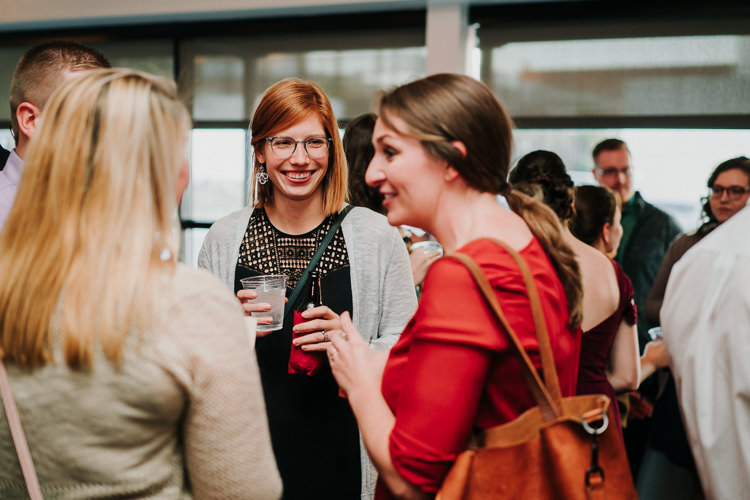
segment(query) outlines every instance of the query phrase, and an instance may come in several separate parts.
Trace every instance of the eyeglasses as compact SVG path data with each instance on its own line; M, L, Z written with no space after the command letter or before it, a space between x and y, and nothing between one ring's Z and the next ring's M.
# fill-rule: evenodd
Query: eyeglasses
M737 200L742 197L745 193L750 192L750 188L744 188L740 186L735 185L726 187L719 185L715 185L711 187L710 192L711 197L716 198L721 198L726 191L727 197L731 200Z
M604 169L596 167L595 170L603 177L615 177L621 174L626 175L626 176L630 174L630 167L624 167L620 169L615 167L609 168L604 168Z
M307 154L311 158L317 159L325 157L327 153L332 140L331 138L315 136L307 138L303 140L296 140L290 137L271 137L264 139L269 143L275 155L282 159L287 159L293 156L297 148L298 144L302 143Z

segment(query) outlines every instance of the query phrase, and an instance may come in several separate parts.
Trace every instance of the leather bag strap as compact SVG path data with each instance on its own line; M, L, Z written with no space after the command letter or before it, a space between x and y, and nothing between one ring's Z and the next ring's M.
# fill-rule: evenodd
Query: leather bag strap
M316 251L311 260L291 294L284 310L285 317L289 314L296 300L304 287L309 275L315 267L327 247L331 241L346 215L353 209L353 205L348 205L340 211L329 230Z
M6 369L2 360L0 358L0 394L4 408L6 417L22 471L29 495L31 500L43 500L39 482L22 426L19 413L12 393Z
M458 253L449 254L446 258L452 258L459 261L469 270L485 300L492 311L509 337L521 364L527 384L546 422L555 418L562 414L562 398L545 318L541 305L540 297L528 265L518 253L503 242L493 239L488 239L503 248L514 258L522 274L528 295L538 341L541 361L544 378L544 383L513 329L503 313L493 289L479 265L471 258L464 254Z
M527 290L531 306L534 324L539 346L543 375L547 389L550 393L555 401L561 401L562 399L559 382L546 321L541 304L541 299L530 269L525 260L521 257L519 253L500 240L494 239L489 239L506 250L514 259L521 271Z

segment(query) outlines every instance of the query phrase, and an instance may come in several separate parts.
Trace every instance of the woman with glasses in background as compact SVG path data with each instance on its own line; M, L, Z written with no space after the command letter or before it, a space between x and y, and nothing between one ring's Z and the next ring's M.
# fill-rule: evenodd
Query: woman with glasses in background
M348 310L373 349L386 351L393 345L417 306L407 251L397 230L389 225L385 217L361 206L348 212L313 270L320 272L323 305L303 312L304 321L294 325L293 314L285 314L283 329L258 336L256 346L274 449L284 485L284 499L372 497L374 482L366 456L361 448L357 424L346 400L338 396L338 387L323 354L329 344L328 331L341 329L339 314ZM252 205L218 220L209 231L199 256L199 265L219 275L237 295L247 313L269 311L270 305L251 302L256 293L242 289L240 278L264 274L287 274L287 295L296 286L323 239L344 207L347 190L347 165L330 100L317 84L290 78L271 86L263 95L251 121L256 196ZM319 352L320 370L311 375L290 372L290 352ZM306 298L303 292L291 307L294 311Z
M660 323L659 315L669 275L674 264L695 244L721 224L730 218L745 206L750 196L750 159L740 156L726 161L718 165L711 174L707 183L709 194L702 207L703 224L693 232L682 235L674 241L666 253L659 270L646 303L645 312L649 320L657 325Z
M652 427L638 477L637 487L640 498L647 500L651 498L663 498L667 490L675 498L699 498L701 487L681 417L674 378L670 376L665 380L661 395L654 406ZM669 277L673 266L688 250L716 228L745 207L750 197L750 159L743 156L727 160L716 167L708 179L709 194L703 205L704 223L696 230L681 236L674 241L665 255L645 305L645 313L650 321L660 325L659 315Z

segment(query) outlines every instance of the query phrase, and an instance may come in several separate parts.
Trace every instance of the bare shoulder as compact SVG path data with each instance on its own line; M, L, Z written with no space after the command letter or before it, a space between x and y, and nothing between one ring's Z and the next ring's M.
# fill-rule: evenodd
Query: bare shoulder
M583 286L584 321L582 326L585 331L600 323L615 311L618 307L620 295L617 277L612 261L605 255L598 250L581 242L572 246L576 254L581 272L581 278Z
M577 240L571 245L578 258L579 264L582 269L585 267L590 270L597 272L600 276L609 276L616 281L616 277L613 265L610 259L600 251L595 248Z

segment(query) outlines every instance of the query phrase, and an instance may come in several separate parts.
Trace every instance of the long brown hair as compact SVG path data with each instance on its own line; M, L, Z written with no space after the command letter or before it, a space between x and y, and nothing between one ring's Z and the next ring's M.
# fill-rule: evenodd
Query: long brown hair
M592 246L602 235L602 230L606 224L613 224L617 209L621 209L621 199L611 189L601 186L586 185L575 188L575 215L568 222L572 234L585 243Z
M184 160L190 121L186 107L178 100L174 82L134 70L92 70L62 85L47 104L44 117L30 148L18 194L0 239L0 356L26 366L38 366L53 360L53 332L59 332L67 365L74 367L90 367L98 345L109 360L118 362L127 335L145 330L152 318L152 305L159 297L160 276L173 270L176 263L164 255L177 255L177 244L174 234L178 169Z
M487 86L467 76L454 74L435 74L399 87L382 95L379 101L379 117L390 128L418 139L429 154L450 163L469 186L479 191L505 195L511 208L523 218L544 249L563 285L568 303L571 328L580 325L582 314L582 288L579 269L575 255L563 239L560 223L554 213L542 203L522 193L511 192L507 181L512 149L512 120L500 102ZM391 116L396 116L406 123L408 130L401 130L392 123ZM452 145L451 141L461 141L469 153L464 156Z
M322 182L324 209L327 215L337 213L345 202L347 191L347 173L346 160L336 121L331 103L322 88L316 83L293 78L289 78L276 83L265 91L253 115L250 126L252 136L251 143L254 150L262 150L266 146L265 139L306 119L311 116L317 116L320 120L327 136L333 140L329 158L328 169ZM273 186L271 182L261 184L256 182L255 208L266 207L273 199ZM260 172L261 164L255 154L252 180Z

